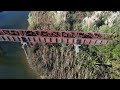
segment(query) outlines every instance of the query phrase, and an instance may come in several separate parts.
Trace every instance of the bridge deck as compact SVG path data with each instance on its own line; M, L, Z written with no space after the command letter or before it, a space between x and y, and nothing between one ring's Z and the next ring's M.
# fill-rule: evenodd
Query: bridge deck
M10 29L1 29L0 32L0 41L13 42L19 42L23 41L25 42L29 42L36 43L34 42L43 43L60 43L75 44L85 44L98 45L102 45L106 44L110 41L112 40L107 39L103 38L105 39L100 38L105 35L105 33L101 33L85 32L86 33L81 32L67 31L56 31L48 30L50 31L44 30L32 30L34 31L26 30Z

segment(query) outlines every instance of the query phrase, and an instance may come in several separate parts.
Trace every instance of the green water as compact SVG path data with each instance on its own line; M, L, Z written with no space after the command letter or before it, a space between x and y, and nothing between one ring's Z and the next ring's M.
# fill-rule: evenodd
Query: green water
M34 73L29 67L26 59L25 54L21 47L21 44L19 43L4 42L0 42L0 46L5 49L3 50L8 53L4 54L6 55L0 57L0 79L34 79L36 77ZM22 28L26 29L28 26L27 22L26 22L28 17L27 17L29 12L27 11L6 11L1 13L0 14L0 27L3 28L18 28L18 29Z

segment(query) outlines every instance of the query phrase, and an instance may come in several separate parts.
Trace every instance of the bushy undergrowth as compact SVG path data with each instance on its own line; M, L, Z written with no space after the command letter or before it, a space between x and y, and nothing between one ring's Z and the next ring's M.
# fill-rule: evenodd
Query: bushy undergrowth
M120 56L120 44L119 21L120 17L118 15L117 20L116 18L112 27L110 27L106 24L101 22L105 21L111 14L113 12L107 11L109 12L101 12L103 13L98 16L99 19L92 24L88 24L92 26L89 27L83 22L85 17L90 16L88 17L94 16L95 12L91 12L85 11L87 12L77 11L66 11L66 19L65 21L61 19L62 20L57 21L58 18L55 16L57 15L55 11L31 11L28 19L30 26L29 24L29 29L37 29L42 30L40 29L45 29L52 30L50 29L59 30L72 30L86 32L84 31L101 32L112 33L112 35L108 38L113 39L113 41L103 46L82 45L80 47L80 52L76 57L73 45L61 44L33 44L29 50L28 48L29 55L29 59L30 67L31 67L35 70L38 75L38 78L55 79L105 79L120 78L120 60L119 62Z

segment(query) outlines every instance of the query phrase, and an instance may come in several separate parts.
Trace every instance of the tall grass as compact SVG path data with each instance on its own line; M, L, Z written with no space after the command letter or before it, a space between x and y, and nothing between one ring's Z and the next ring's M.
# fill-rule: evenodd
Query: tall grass
M84 45L80 46L80 52L76 57L75 54L74 47L73 45L63 44L52 44L34 43L28 50L29 54L29 58L28 62L29 62L31 69L32 67L34 71L35 70L38 76L37 78L44 79L104 79L115 78L119 78L118 76L114 74L113 69L115 70L117 69L113 68L111 62L109 65L108 63L114 58L108 59L108 57L105 57L105 52L107 52L107 50L102 48L108 47L107 46L92 46ZM59 30L70 30L85 31L85 26L83 29L83 24L82 22L83 18L87 15L92 15L90 11L90 14L87 13L89 12L79 12L81 11L73 12L67 12L67 17L65 22L61 21L60 23L56 25L55 14L55 12L51 11L31 11L28 19L30 26L29 24L29 29L39 29L39 30L43 29L52 30L50 29ZM116 52L115 49L113 53ZM119 54L115 54L113 55L117 55Z

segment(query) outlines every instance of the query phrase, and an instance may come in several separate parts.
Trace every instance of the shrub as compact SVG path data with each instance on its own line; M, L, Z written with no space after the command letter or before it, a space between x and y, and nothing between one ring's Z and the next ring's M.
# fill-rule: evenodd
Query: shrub
M86 25L82 22L85 17L94 15L95 11L90 12L86 11L82 12L83 11L65 11L67 12L66 17L66 21L60 20L59 21L61 22L57 23L56 12L54 11L31 11L29 15L28 21L29 23L29 29L47 29L52 30L50 29L61 30L72 30L85 32L86 31L99 32L112 33L112 35L108 37L107 35L107 37L114 40L106 45L102 46L101 45L97 46L87 45L81 45L80 48L80 52L76 57L73 45L61 44L34 44L29 51L29 59L31 67L33 67L39 76L38 78L44 78L48 79L52 78L57 79L79 79L77 78L84 79L103 79L116 78L120 78L120 60L119 62L120 56L120 45L119 22L119 18L118 16L114 23L115 24L111 27L110 27L106 24L102 23L114 12L106 11L102 11L102 14L98 16L101 19L92 26L89 30ZM39 49L36 47L39 46ZM98 23L99 25L97 26Z

